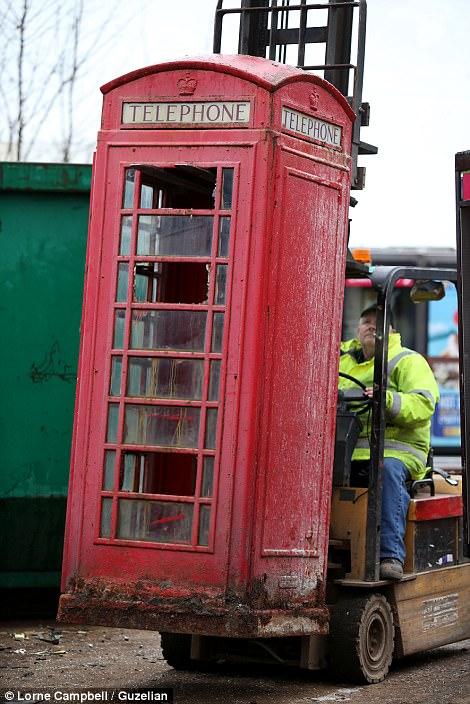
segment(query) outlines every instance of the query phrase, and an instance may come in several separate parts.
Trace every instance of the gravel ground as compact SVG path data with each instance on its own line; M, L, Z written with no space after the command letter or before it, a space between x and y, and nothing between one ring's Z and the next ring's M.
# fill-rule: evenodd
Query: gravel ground
M173 688L177 704L301 704L312 704L316 702L350 702L356 704L470 704L470 640L420 655L407 658L397 664L383 683L367 687L340 686L325 673L307 673L279 668L227 668L208 674L173 671L162 658L159 635L154 632L96 627L56 627L53 621L29 621L0 624L0 687L24 693L45 689L53 691L65 688L69 690L90 688L122 689Z

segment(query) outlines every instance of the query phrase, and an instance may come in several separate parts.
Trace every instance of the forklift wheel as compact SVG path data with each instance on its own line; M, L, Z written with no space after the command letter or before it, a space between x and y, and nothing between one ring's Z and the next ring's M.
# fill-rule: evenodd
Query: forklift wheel
M177 670L192 670L195 666L195 661L191 660L190 654L191 646L191 635L175 633L161 632L161 647L164 658L170 666Z
M344 597L332 608L330 627L329 650L332 669L343 678L360 683L376 683L382 681L386 676L392 661L394 646L394 627L391 606L382 594L375 593L362 596Z

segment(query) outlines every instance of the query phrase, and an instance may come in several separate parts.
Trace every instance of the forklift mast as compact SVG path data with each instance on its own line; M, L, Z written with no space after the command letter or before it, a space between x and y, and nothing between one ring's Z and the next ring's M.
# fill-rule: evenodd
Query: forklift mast
M459 340L461 419L462 473L464 516L463 548L465 556L470 557L470 445L468 438L470 419L470 296L468 289L470 285L470 151L456 153L455 160L456 211L457 257L457 269L458 275L457 284L459 319Z
M336 87L348 100L356 116L352 141L352 190L362 190L365 185L365 167L358 166L358 155L377 154L377 148L360 140L360 128L369 124L369 104L362 100L366 29L366 0L332 0L321 2L309 2L302 0L241 0L240 7L223 7L225 0L217 0L214 29L213 53L221 53L223 22L228 15L239 15L239 27L238 53L266 58L281 63L291 63L304 70L322 73L324 78ZM315 51L314 45L324 48L324 60L319 63L308 63L309 54ZM320 21L321 25L310 23L313 15ZM352 63L352 52L355 51L355 63Z

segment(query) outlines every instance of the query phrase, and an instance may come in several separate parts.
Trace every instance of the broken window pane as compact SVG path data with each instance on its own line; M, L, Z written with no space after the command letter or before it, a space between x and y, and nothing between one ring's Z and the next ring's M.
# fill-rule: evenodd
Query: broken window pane
M193 262L140 262L135 265L134 292L134 300L140 302L188 303L193 304L208 303L209 270L209 264Z
M163 494L179 496L195 496L197 465L197 456L191 454L164 452L124 452L122 458L122 464L120 478L120 491L156 494Z

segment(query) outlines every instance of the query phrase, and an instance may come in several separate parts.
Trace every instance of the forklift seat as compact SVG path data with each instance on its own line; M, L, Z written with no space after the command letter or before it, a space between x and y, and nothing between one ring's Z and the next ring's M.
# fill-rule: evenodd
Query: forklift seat
M435 496L435 488L433 476L433 471L434 471L432 467L427 467L426 474L422 479L418 480L413 480L411 479L406 482L406 486L409 494L411 498L414 498L419 490L424 488L429 487L431 497Z
M411 498L414 498L418 491L429 486L431 498L435 496L436 490L433 474L438 475L444 479L446 483L452 487L458 486L459 480L452 477L449 473L444 470L435 468L434 465L433 449L431 448L428 455L426 474L421 480L410 480L406 482L407 489Z
M434 465L433 452L433 448L430 448L426 464L426 474L421 480L413 480L411 479L406 482L408 493L412 499L420 489L429 487L431 496L435 496L435 487L433 477Z

